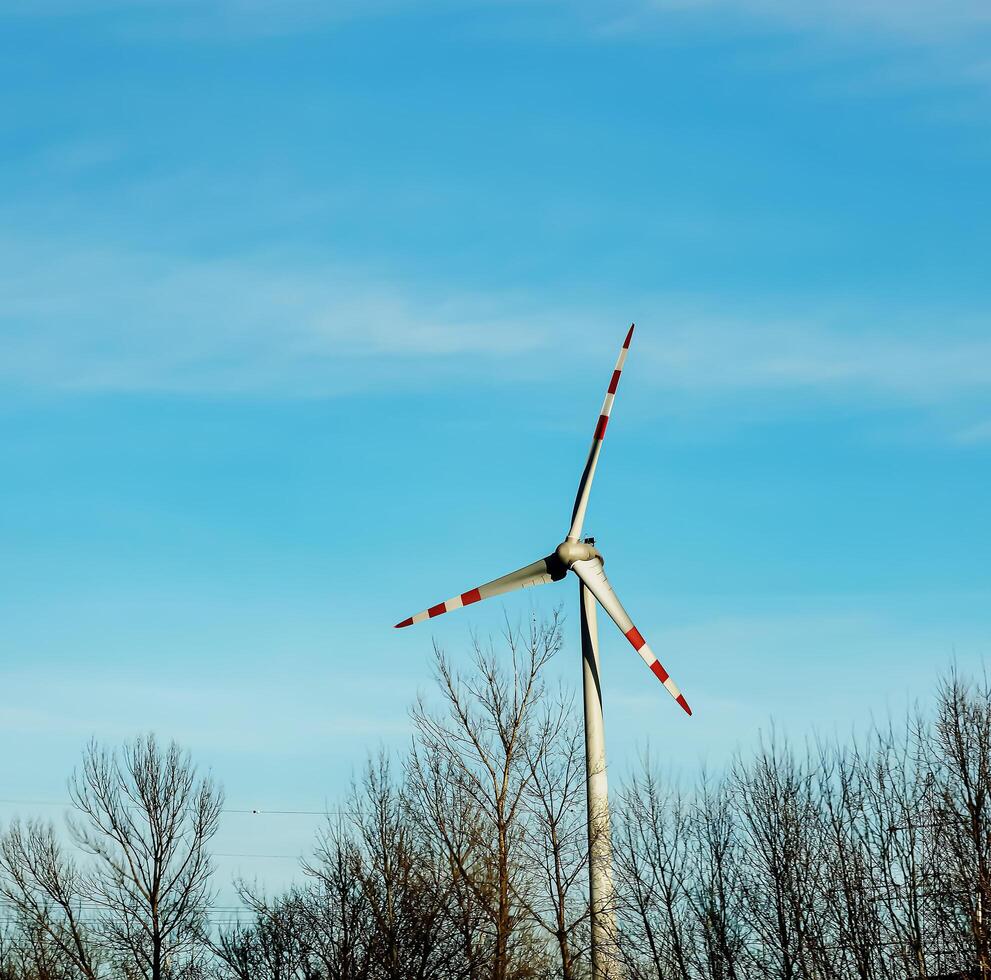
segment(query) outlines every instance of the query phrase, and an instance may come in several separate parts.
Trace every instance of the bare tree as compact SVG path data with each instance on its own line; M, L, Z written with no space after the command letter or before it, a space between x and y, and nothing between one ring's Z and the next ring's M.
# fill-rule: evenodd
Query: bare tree
M717 980L738 980L742 975L747 936L741 913L742 893L740 877L740 843L737 831L737 818L729 792L722 786L712 784L704 772L698 788L691 824L688 879L685 894L695 922L695 934L699 939L695 955L700 975Z
M102 939L123 975L158 980L175 975L202 942L204 912L210 900L211 861L207 848L218 827L223 792L209 777L199 778L189 756L174 743L163 749L152 735L137 738L119 750L108 750L92 742L86 750L81 768L70 781L70 793L78 815L69 824L77 845L94 859L87 876L86 893L104 912L100 919Z
M311 897L295 889L271 903L242 887L240 891L242 899L253 914L253 921L248 924L236 923L220 932L212 947L216 962L213 975L231 980L315 980L318 976L310 950L309 932L312 918L305 909Z
M354 788L347 811L347 823L358 846L352 871L361 885L375 924L375 976L387 980L434 980L445 975L456 957L450 935L450 923L445 911L451 889L447 875L438 874L437 857L418 836L409 812L408 798L393 781L390 762L383 751L369 760L360 783Z
M617 888L619 895L620 950L628 972L636 978L689 980L692 975L691 912L685 878L688 866L689 840L689 812L685 802L678 794L664 790L660 777L645 759L643 769L632 778L617 800L614 847Z
M800 761L791 748L773 739L762 745L756 759L748 765L738 760L731 775L745 848L742 852L741 881L749 930L758 938L757 967L784 980L811 980L827 974L829 953L823 948L821 925L825 893L824 870L826 862L824 836L813 789L813 777L809 766Z
M823 942L828 950L826 968L829 976L870 980L887 976L883 955L885 940L879 889L880 862L872 859L868 844L870 825L864 758L855 746L845 749L835 745L819 744L814 789L820 815L818 825L823 837L822 859L824 863L821 930Z
M908 732L922 733L926 725L920 717L907 720L903 730L892 725L874 731L862 764L865 818L863 836L863 852L870 868L870 883L881 915L882 941L888 949L891 974L896 977L928 975L933 947L929 933L930 905L933 894L931 837L925 810L930 791L927 778L918 765L916 746Z
M77 814L69 823L79 855L47 823L14 821L0 838L0 980L444 980L587 980L587 851L581 733L568 696L547 697L541 673L561 643L557 621L509 633L506 653L475 645L473 668L460 672L437 650L440 705L414 707L415 739L400 780L384 753L372 756L335 821L327 823L303 882L272 901L240 889L253 920L209 936L205 918L211 900L209 844L218 825L222 795L209 778L199 778L187 754L143 737L114 752L90 744L70 787ZM692 793L676 791L646 764L616 796L613 846L623 955L630 980L890 980L948 974L991 980L991 685L971 682L952 672L940 687L934 713L917 710L849 745L819 744L801 754L774 738L751 758L738 757L721 780L704 777Z
M459 782L459 769L452 761L415 747L408 762L409 771L408 786L411 813L417 833L433 857L437 877L447 896L447 915L457 940L463 968L460 975L469 980L483 980L491 975L492 932L491 883L492 864L482 843L486 833L482 821L476 817L473 801L466 787Z
M531 871L527 889L517 896L532 917L553 939L557 949L561 980L574 980L579 976L588 938L584 935L589 916L587 893L588 852L584 746L573 699L562 694L554 700L545 700L532 736L525 744L525 754L530 776L524 798L527 818L522 850L524 860Z
M373 913L361 882L354 872L360 857L359 849L342 820L330 825L320 838L315 859L304 866L315 885L301 895L301 907L305 920L305 934L310 956L323 972L316 974L339 980L371 980L375 951Z
M939 687L936 716L930 738L919 739L920 755L929 789L923 831L929 834L933 865L938 865L939 873L930 878L941 894L936 924L944 946L949 946L952 935L964 939L954 951L958 960L963 958L981 980L991 977L991 688L986 677L981 685L963 679L954 669Z
M34 820L25 823L14 821L0 842L0 893L14 910L22 936L32 936L31 948L44 952L45 962L59 961L65 970L88 980L96 980L100 972L101 956L100 945L82 914L82 905L87 892L88 882L73 860L66 854L51 825Z
M536 713L544 693L541 671L562 643L559 617L544 625L532 620L526 634L507 629L504 655L475 643L473 671L466 675L456 671L442 650L436 649L436 673L444 708L435 713L421 700L413 714L417 735L407 772L412 802L420 818L420 826L447 861L463 907L483 915L489 941L483 962L488 961L485 975L494 980L513 980L534 975L540 954L527 927L528 913L519 896L529 887L527 865L523 848L526 801L533 775L526 751L535 734ZM469 950L469 959L477 962L476 949Z
M0 930L0 980L78 980L82 976L47 931L27 919L15 918L13 924L7 922Z

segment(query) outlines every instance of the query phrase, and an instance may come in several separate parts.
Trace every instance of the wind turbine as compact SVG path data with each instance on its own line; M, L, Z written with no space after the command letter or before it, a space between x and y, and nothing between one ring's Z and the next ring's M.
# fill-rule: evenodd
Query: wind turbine
M551 554L531 564L442 602L396 624L400 629L494 596L564 579L570 569L579 579L586 761L592 970L594 980L617 980L619 973L617 956L603 719L599 673L599 659L596 602L601 605L648 667L687 714L693 714L688 703L631 620L605 576L603 555L594 547L594 538L581 538L590 491L619 382L635 329L631 325L618 357L597 422L589 454L579 484L568 534Z

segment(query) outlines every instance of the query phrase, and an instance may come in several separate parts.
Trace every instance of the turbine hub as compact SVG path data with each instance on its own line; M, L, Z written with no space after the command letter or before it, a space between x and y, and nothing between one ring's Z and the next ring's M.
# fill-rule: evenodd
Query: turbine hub
M576 561L587 560L595 557L602 558L600 552L590 543L565 540L556 548L555 553L557 557L566 568L570 569Z

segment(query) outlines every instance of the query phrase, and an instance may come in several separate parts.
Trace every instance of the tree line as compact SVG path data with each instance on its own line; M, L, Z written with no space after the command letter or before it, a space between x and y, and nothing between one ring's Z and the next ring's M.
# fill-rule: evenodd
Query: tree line
M545 668L563 645L559 619L508 631L499 644L474 644L470 661L435 650L436 697L412 706L412 745L401 759L373 753L339 811L328 818L291 889L271 896L237 882L246 915L231 925L210 924L216 884L210 849L223 809L223 790L178 747L145 735L117 748L91 743L69 784L73 813L65 829L38 820L14 821L0 833L0 980L583 980L589 976L584 752L579 717L572 695L545 682ZM934 702L851 743L812 742L799 749L772 734L753 753L683 790L644 763L612 795L619 952L627 980L887 980L955 975L991 980L991 686L953 671L937 687Z

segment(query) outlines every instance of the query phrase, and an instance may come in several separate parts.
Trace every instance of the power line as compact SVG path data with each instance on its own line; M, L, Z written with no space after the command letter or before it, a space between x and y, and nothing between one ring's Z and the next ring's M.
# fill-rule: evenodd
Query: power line
M212 856L216 857L235 858L261 858L276 859L299 860L303 859L303 855L277 854L263 854L241 853L212 852Z
M303 809L275 809L253 808L222 808L220 812L232 814L251 815L280 815L335 816L340 815L346 811L336 809L323 809L319 810ZM0 805L70 807L74 805L71 801L35 800L0 799Z
M35 806L68 806L72 804L66 802L49 801L33 800L18 800L0 799L0 804Z
M218 907L194 909L190 911L198 914L213 915L233 915L247 912L253 914L255 910L248 906L216 906ZM81 904L73 903L73 911L87 913L102 913L109 910L102 906L85 903ZM18 906L8 901L0 902L0 916L9 915L8 909L17 910Z
M339 815L345 811L338 810L273 810L251 809L236 809L224 808L221 812L225 813L261 815L313 815L322 816Z
M345 811L328 809L322 810L296 809L230 808L222 808L221 813L239 815L262 816L340 816ZM211 856L222 858L284 860L302 861L304 856L299 854L285 854L234 852L224 852L214 851ZM4 798L0 800L0 805L19 806L43 806L71 808L74 804L70 801L8 799Z

